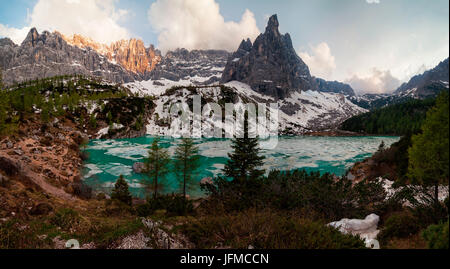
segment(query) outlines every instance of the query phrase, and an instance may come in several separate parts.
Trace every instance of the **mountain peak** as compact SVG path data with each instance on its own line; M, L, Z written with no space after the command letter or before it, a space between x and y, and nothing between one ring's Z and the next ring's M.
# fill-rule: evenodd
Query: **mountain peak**
M231 56L223 73L221 82L225 83L234 80L243 82L251 86L255 91L272 96L278 99L283 99L290 96L291 92L305 90L316 90L317 86L315 82L311 77L308 66L298 56L293 48L291 39L289 34L281 35L278 30L279 24L277 15L273 15L269 19L265 32L257 37L253 44L243 41L237 51Z
M39 34L36 28L34 27L32 28L31 28L26 37L22 43L23 44L32 44L30 45L34 46L36 41L39 37Z
M278 29L279 25L278 19L276 14L275 14L271 16L268 21L268 25L267 25L266 29L274 29L274 28Z
M269 18L267 26L265 32L265 34L272 34L276 36L279 36L280 34L278 28L279 28L279 24L278 19L276 13Z
M142 40L133 38L126 40L120 40L108 45L96 42L90 38L77 34L75 34L69 37L62 35L63 39L69 44L84 49L89 48L106 57L110 61L118 64L127 70L136 73L143 74L152 71L161 59L159 50L155 50L153 46L146 48Z

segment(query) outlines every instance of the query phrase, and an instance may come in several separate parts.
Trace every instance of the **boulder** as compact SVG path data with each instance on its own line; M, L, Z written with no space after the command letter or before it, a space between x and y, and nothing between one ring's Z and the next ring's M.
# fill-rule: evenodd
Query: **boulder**
M16 161L13 160L6 157L0 156L0 170L3 170L6 174L10 176L14 176L18 174L22 169L21 164Z
M365 242L366 246L370 247L373 243L377 236L379 232L377 228L378 223L380 219L378 215L374 214L370 214L364 220L358 219L348 219L344 218L339 221L329 223L328 225L333 227L337 229L341 232L345 234L359 235Z
M139 162L135 163L134 163L132 168L134 172L139 174L144 172L145 170L145 163Z
M8 140L8 142L7 140L5 144L7 149L10 149L14 147L12 146L14 146L12 142Z

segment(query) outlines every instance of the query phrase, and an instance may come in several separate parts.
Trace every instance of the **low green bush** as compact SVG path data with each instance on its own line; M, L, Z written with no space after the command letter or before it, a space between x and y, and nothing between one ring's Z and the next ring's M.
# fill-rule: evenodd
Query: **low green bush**
M427 242L428 248L433 249L448 249L449 247L449 222L447 219L447 222L438 224L436 225L430 225L427 229L422 232L422 236Z
M404 238L418 233L421 228L419 223L417 219L409 212L403 212L391 216L387 219L378 237L381 240L388 240L392 238Z
M316 172L308 172L304 170L296 170L287 172L271 171L267 177L260 179L253 179L242 181L232 181L222 178L215 178L213 184L205 184L201 186L209 198L201 205L209 209L222 208L227 212L240 211L254 207L263 208L270 207L282 210L303 210L311 212L315 212L328 221L338 220L344 218L363 218L369 214L377 211L385 201L386 194L381 184L377 182L363 181L356 184L345 178L337 178L333 175Z
M363 241L358 237L343 234L337 230L321 222L317 222L294 215L276 213L269 210L259 211L255 209L250 209L237 213L219 215L208 215L194 220L184 225L181 230L197 248L204 248L227 247L242 249L246 249L250 245L259 249L352 249L365 248Z
M69 208L62 208L55 212L53 216L50 219L50 223L59 227L65 230L68 230L73 227L79 224L81 219L80 218L79 214L74 210Z
M151 216L155 211L160 210L166 210L168 216L180 216L194 213L193 202L187 199L182 196L176 195L163 195L156 198L152 198L148 200L145 204L140 205L136 207L136 211L139 216L144 217Z

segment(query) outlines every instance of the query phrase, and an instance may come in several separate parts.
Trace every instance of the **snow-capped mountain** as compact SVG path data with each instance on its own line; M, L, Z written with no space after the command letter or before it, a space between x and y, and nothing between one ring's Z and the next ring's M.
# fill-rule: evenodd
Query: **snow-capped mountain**
M136 81L126 84L134 93L138 93L146 95L159 95L163 93L169 88L175 86L208 85L217 84L221 77L226 64L229 53L225 51L217 50L208 50L204 51L200 50L187 51L186 49L178 49L174 51L170 51L163 57L161 61L150 74L148 80Z
M187 104L186 111L191 111L194 96L201 96L203 106L207 103L218 103L224 109L224 103L231 103L238 105L252 103L256 104L263 103L269 108L271 103L276 103L278 115L278 132L281 134L293 135L304 134L314 131L323 131L336 128L342 122L350 117L368 111L350 102L343 94L329 93L325 93L311 90L293 93L287 98L280 100L273 97L256 92L248 85L244 83L236 81L232 81L222 85L210 86L174 87L157 96L155 101L156 107L147 127L148 134L157 135L170 135L171 123L179 117L170 115L170 108L176 103ZM212 128L213 125L208 117L203 117L202 122L203 128ZM209 109L202 112L207 116L209 113Z
M439 63L436 67L421 74L413 77L406 83L402 85L396 90L394 94L401 97L409 97L421 99L432 96L436 96L439 92L445 89L449 89L449 60L448 58L443 61Z

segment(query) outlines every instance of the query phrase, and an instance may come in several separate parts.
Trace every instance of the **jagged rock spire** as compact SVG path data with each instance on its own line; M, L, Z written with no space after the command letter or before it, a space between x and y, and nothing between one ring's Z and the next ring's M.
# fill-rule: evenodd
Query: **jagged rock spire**
M279 36L280 34L278 28L279 28L279 24L278 19L276 13L269 18L268 24L265 31L265 34L269 34L271 33L275 35L275 36Z
M223 73L221 82L224 83L234 80L240 81L250 85L255 91L281 99L289 96L291 92L305 90L316 90L317 86L314 79L310 75L309 69L296 53L289 34L281 35L278 30L279 26L277 15L273 15L269 19L265 32L257 37L253 44L249 40L241 42L238 50L231 56Z
M32 28L31 28L27 35L27 36L22 43L22 45L25 44L29 44L33 46L34 46L39 38L39 34L36 28L34 27Z

